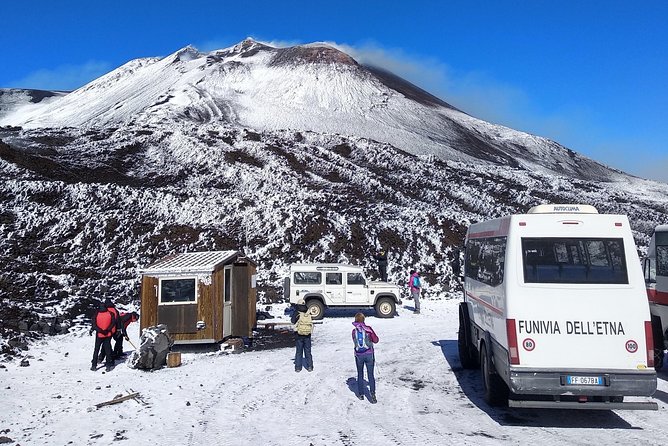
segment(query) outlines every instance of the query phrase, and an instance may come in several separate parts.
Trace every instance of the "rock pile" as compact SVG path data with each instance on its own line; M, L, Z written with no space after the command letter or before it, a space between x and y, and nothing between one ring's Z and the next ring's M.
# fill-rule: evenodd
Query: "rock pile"
M128 363L129 367L137 369L154 370L163 367L166 363L166 359L172 345L173 341L169 335L167 325L161 324L160 325L146 328L142 331L139 349L133 352Z

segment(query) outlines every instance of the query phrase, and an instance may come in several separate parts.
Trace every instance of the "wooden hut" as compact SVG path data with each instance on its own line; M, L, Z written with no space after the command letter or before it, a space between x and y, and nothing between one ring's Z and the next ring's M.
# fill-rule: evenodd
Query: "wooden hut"
M236 251L214 251L182 253L165 257L139 271L142 275L141 288L141 328L162 324L166 324L170 334L176 343L215 343L231 336L251 336L256 320L256 264Z

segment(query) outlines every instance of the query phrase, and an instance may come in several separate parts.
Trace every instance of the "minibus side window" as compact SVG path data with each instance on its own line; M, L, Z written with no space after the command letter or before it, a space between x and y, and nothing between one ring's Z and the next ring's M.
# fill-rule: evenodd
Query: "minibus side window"
M480 253L480 240L472 239L467 242L465 257L465 276L473 279L478 280L479 259Z
M656 275L663 276L668 276L668 246L664 245L660 245L656 247Z
M506 237L498 237L496 238L474 239L468 241L466 248L465 261L465 276L491 286L496 286L503 283L504 273Z

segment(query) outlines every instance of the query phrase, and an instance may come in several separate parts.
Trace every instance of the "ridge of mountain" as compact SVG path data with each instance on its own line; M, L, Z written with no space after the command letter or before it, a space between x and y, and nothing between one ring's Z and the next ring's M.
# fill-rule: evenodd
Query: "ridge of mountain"
M548 139L482 121L465 113L405 80L383 69L358 64L352 57L330 45L319 43L281 48L247 39L229 48L203 53L189 45L163 58L144 58L131 61L54 102L15 109L0 116L0 125L20 126L25 128L80 127L91 128L132 124L175 126L185 122L230 124L262 131L310 131L363 137L390 144L415 155L435 156L441 159L466 162L481 162L536 170L540 169L581 179L604 181L624 181L623 173L587 158Z

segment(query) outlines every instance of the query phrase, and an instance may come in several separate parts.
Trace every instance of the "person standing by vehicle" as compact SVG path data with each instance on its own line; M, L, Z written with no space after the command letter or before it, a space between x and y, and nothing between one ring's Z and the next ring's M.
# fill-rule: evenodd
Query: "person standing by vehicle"
M353 322L354 328L352 331L352 338L354 345L354 352L357 371L358 399L363 400L365 391L364 380L364 367L366 367L370 393L370 402L374 404L377 402L376 395L376 390L374 373L375 359L373 344L380 340L372 328L364 323L366 317L361 313L357 313Z
M421 284L421 280L419 272L411 269L411 275L409 280L409 284L411 295L414 301L414 314L420 314L420 300Z
M452 252L452 256L453 256L451 264L453 278L456 282L458 286L460 282L461 270L460 252L458 248L454 248Z
M296 341L296 350L294 363L296 372L300 372L303 366L309 372L313 371L313 363L311 351L311 337L313 325L311 315L303 299L299 299L297 303L296 310L291 317L291 321L295 326L295 330L297 334Z
M377 262L379 275L382 282L387 282L387 264L388 266L387 254L385 250L381 249L375 256Z
M89 331L89 336L96 332L94 350L91 369L93 371L97 370L98 355L102 347L106 358L106 372L112 371L113 363L111 345L111 339L116 331L117 323L114 313L110 311L104 303L100 303L96 314L93 319L91 328Z

